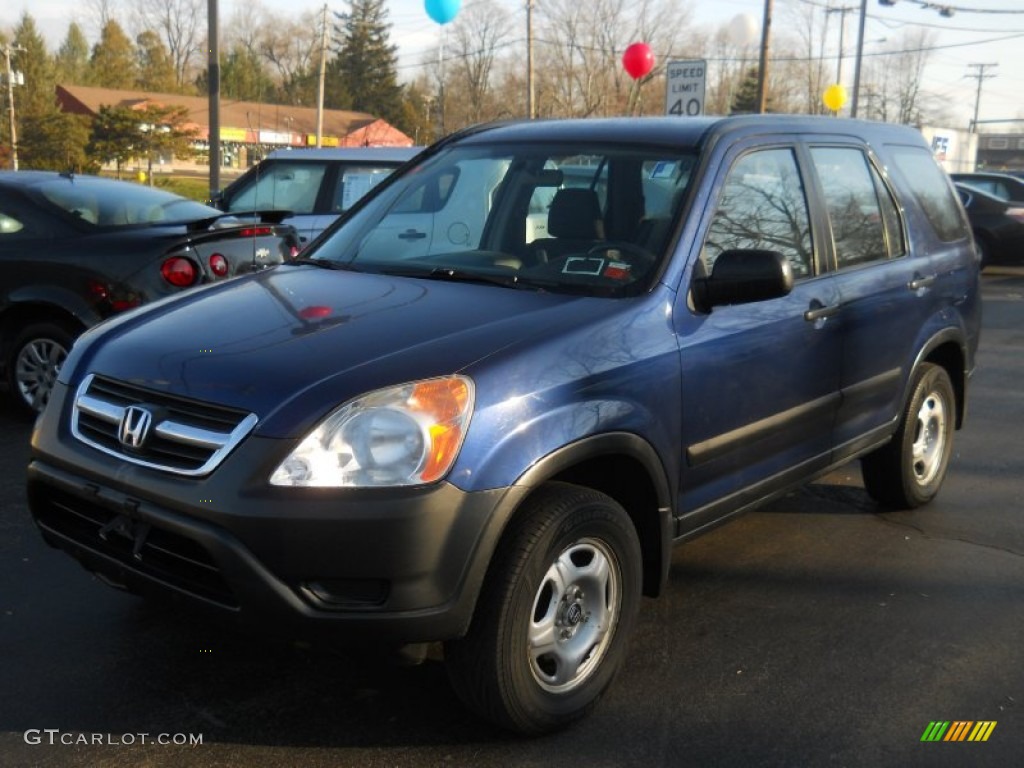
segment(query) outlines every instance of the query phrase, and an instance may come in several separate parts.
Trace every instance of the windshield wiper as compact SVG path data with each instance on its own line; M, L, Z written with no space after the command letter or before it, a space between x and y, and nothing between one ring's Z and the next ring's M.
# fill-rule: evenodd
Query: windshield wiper
M525 279L517 274L491 274L464 270L451 267L435 267L427 269L419 269L412 267L388 267L380 271L385 274L399 276L457 282L471 282L508 288L539 289L553 286L553 283Z
M303 257L297 257L286 261L285 260L284 264L292 265L293 264L314 266L325 269L351 271L360 271L358 269L342 263L325 259L318 259Z

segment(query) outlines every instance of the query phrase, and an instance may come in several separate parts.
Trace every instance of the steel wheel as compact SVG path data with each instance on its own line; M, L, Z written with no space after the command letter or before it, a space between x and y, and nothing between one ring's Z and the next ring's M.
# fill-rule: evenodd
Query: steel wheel
M915 439L911 446L913 471L919 485L926 485L932 482L944 466L945 446L947 438L947 417L944 399L939 393L931 392L923 398L916 416Z
M601 541L586 538L563 550L550 566L534 599L533 614L528 633L530 668L535 680L544 689L554 693L566 692L581 684L597 668L608 647L610 631L614 628L621 598L621 572L614 555Z
M609 497L594 490L553 481L536 490L515 514L493 557L466 636L445 644L445 661L454 690L467 705L492 722L523 733L541 733L560 728L587 714L596 704L626 657L627 643L640 604L642 556L635 526L623 508Z
M956 398L948 373L940 366L925 362L916 372L899 426L891 442L864 457L860 463L866 491L880 503L893 508L908 509L928 503L938 492L946 475L952 450L953 431L956 421Z

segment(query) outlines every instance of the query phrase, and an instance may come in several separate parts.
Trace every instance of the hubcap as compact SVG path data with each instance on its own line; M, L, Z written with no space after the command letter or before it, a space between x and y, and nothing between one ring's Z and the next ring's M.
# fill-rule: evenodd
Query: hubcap
M587 538L574 543L563 550L549 567L534 598L528 634L529 665L534 678L541 687L551 692L564 693L578 686L596 670L612 639L618 619L621 596L621 575L617 560L605 544L599 540Z
M18 391L24 402L37 412L41 412L47 403L54 386L62 364L67 355L67 350L53 339L41 338L31 340L21 349L15 362L15 379Z
M912 446L912 465L915 478L920 485L927 485L936 477L942 467L947 435L946 425L947 415L944 399L938 394L932 391L923 401L916 417L915 437Z

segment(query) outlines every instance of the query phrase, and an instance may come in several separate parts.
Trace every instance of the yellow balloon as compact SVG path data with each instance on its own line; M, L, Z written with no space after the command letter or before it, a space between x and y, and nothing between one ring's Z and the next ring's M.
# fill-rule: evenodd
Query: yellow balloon
M833 84L824 91L822 98L824 105L831 110L837 112L846 104L848 97L846 89L841 85L837 84Z

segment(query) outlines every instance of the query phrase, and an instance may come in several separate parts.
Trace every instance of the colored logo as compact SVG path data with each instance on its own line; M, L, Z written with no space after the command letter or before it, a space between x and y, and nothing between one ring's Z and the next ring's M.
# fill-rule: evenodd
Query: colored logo
M988 741L997 723L996 721L931 721L920 738L921 742L935 742L939 741L960 742L966 741L979 742Z

